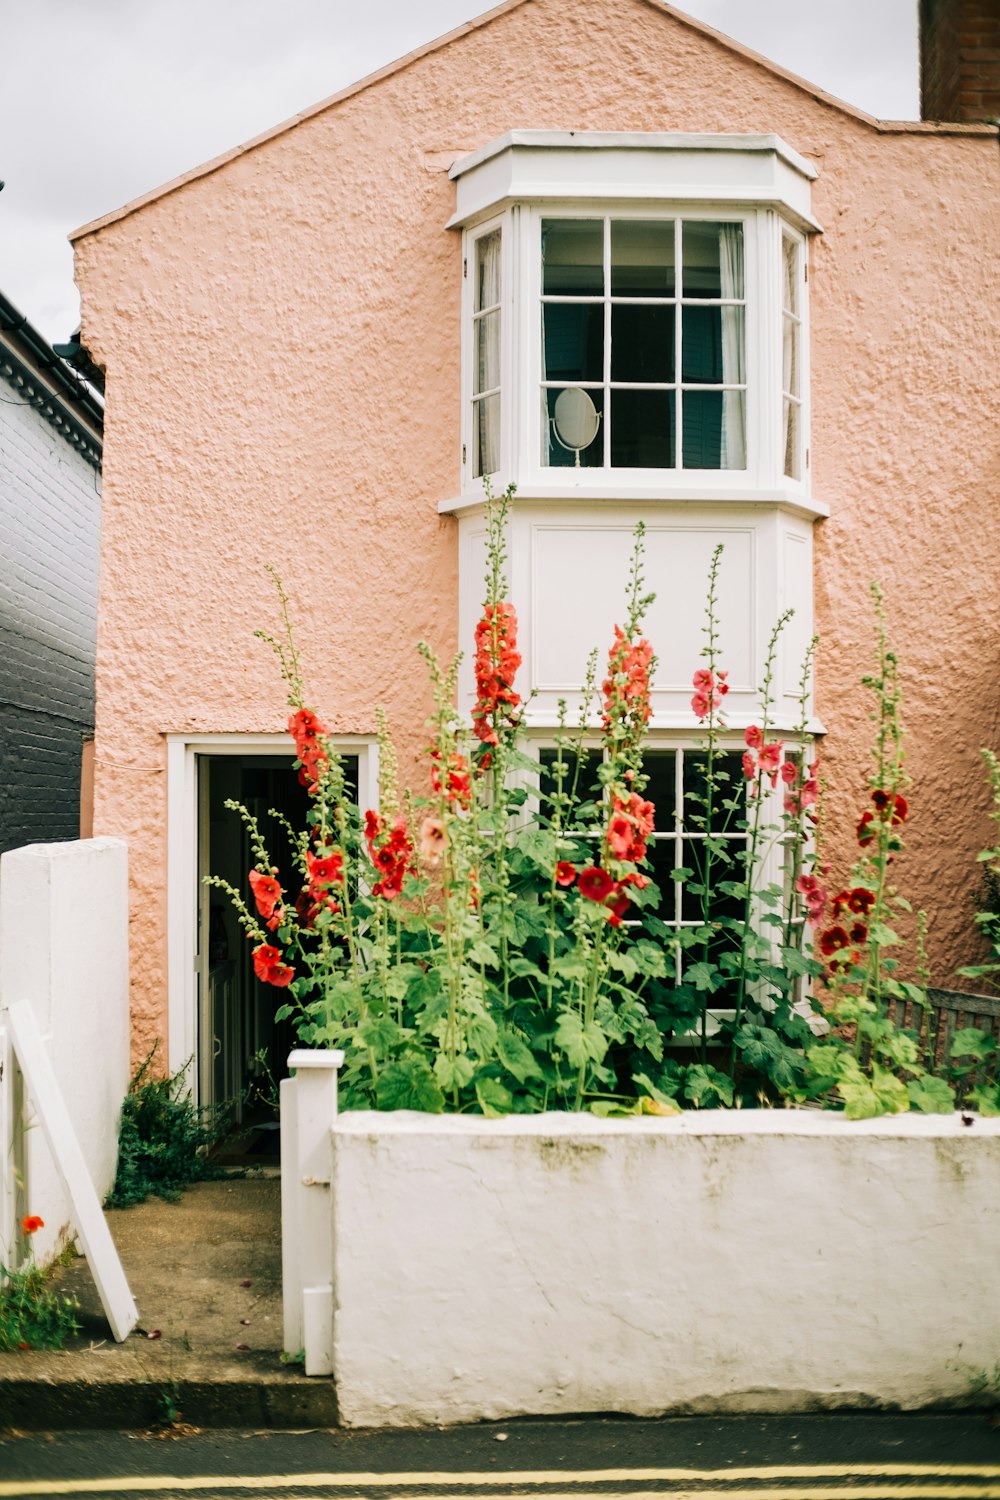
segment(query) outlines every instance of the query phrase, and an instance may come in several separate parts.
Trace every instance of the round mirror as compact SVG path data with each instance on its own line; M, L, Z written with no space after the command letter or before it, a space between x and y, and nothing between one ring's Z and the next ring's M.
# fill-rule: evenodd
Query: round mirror
M555 402L553 412L553 424L557 438L564 447L578 452L588 447L597 436L600 418L590 394L581 388L568 388L561 391Z

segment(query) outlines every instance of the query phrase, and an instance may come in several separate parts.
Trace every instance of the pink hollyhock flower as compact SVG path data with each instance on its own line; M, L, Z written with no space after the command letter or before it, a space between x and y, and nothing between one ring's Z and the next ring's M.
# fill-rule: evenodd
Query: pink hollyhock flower
M789 760L785 760L780 767L780 775L783 782L787 784L793 783L796 779L798 773L797 767L793 761Z
M745 751L742 756L742 765L744 777L748 780L754 779L757 774L757 763L753 755L749 751Z
M444 823L439 819L427 816L422 822L419 835L419 854L421 862L426 869L435 870L440 867L446 842L446 831Z
M748 747L753 750L759 750L763 745L764 741L763 732L760 727L752 725L746 728L744 735L745 742Z

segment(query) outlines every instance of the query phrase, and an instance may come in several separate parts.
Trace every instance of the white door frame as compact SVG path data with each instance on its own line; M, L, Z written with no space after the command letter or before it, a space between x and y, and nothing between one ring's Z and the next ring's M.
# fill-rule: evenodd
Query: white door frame
M193 1102L198 1103L197 1035L196 928L199 893L198 876L198 755L249 757L264 755L287 759L290 767L295 754L293 739L286 733L170 733L165 736L167 752L167 935L168 1065L172 1075L188 1065ZM344 754L358 757L358 800L361 808L378 808L378 754L375 736L337 736L335 743Z

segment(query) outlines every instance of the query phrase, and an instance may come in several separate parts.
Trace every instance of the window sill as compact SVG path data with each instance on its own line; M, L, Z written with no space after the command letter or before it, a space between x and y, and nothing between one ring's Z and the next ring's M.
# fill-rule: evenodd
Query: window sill
M695 506L703 503L776 507L812 520L830 515L829 505L814 497L804 495L796 486L778 486L767 488L695 484L680 488L623 482L574 482L566 476L574 471L563 470L556 482L528 482L517 486L515 502L542 502L565 505L583 502L655 503L663 505ZM480 510L485 502L481 495L469 494L439 501L439 514L468 515Z

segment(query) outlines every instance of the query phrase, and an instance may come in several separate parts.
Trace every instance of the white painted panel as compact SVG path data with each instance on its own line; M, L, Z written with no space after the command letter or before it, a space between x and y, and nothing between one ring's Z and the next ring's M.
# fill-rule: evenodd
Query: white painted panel
M108 1227L83 1153L29 1002L21 999L9 1005L7 1021L26 1088L39 1119L50 1152L70 1202L77 1235L93 1277L114 1338L122 1343L138 1323L138 1312Z
M782 563L783 571L783 592L785 607L794 608L795 614L784 634L783 651L782 690L786 699L797 701L804 657L812 636L812 590L811 531L804 527L799 531L788 529L784 530Z
M732 688L749 691L753 687L755 656L754 586L756 561L753 528L656 525L647 530L644 583L657 594L643 627L658 656L654 692L689 692L692 675L702 659L709 564L716 543L724 543L718 586L720 663L728 669ZM589 651L597 645L603 669L616 623L623 624L633 532L629 525L534 525L531 540L531 684L541 693L570 694L582 685Z

